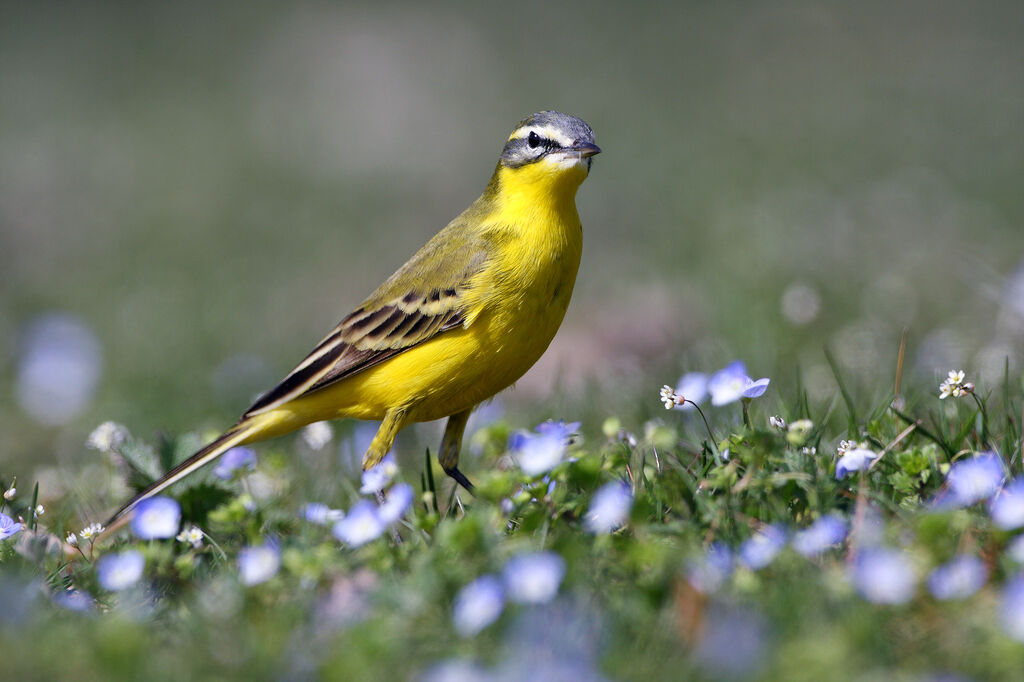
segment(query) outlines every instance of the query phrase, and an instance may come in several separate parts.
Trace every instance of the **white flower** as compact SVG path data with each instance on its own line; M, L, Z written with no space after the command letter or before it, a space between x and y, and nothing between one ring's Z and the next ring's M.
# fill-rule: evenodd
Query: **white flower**
M959 397L964 393L968 393L973 391L973 384L964 384L965 375L962 370L950 370L948 374L947 378L940 383L939 390L940 388L939 398L944 399L951 396L955 397Z
M330 425L326 422L315 422L307 426L302 430L301 435L305 443L313 450L321 450L333 439L333 431Z
M677 403L677 398L675 393L671 387L665 384L660 391L660 398L664 405L666 410L672 409Z
M190 528L184 529L176 536L176 540L183 543L187 542L191 544L194 548L198 548L202 546L204 534L197 526L191 526Z
M8 501L13 500L16 494L16 489L13 484L9 489L4 492L3 495L4 499Z
M66 538L66 543L72 546L78 546L78 536L73 532L68 534Z
M125 442L129 436L128 429L124 426L112 421L107 421L95 428L88 437L86 443L87 447L104 452L113 452Z
M98 523L94 523L87 526L80 531L81 538L87 540L91 540L104 530L103 524Z
M858 444L856 441L850 440L841 440L837 448L837 454L841 456L846 454L849 450L857 448Z
M770 426L779 430L785 430L787 427L785 420L779 416L769 416L769 424Z
M43 505L42 504L38 504L35 509L35 513L36 517L41 516L45 513L45 509Z

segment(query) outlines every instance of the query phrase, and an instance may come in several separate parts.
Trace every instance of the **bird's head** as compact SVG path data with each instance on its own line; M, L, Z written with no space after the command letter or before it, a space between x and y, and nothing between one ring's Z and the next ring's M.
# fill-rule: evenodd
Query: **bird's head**
M530 116L519 123L506 142L499 161L499 170L504 175L510 175L521 181L543 181L561 184L565 182L577 186L587 177L594 156L602 150L595 144L593 132L589 125L579 118L557 111L541 111Z

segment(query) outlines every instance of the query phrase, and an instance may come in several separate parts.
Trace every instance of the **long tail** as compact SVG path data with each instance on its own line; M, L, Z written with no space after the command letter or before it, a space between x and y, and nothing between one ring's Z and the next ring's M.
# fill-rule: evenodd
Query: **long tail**
M231 448L244 442L251 436L260 431L264 427L263 420L257 419L245 419L166 473L163 477L151 484L118 510L105 525L107 531L111 532L123 525L127 521L132 510L142 501L157 494L198 469L215 460Z

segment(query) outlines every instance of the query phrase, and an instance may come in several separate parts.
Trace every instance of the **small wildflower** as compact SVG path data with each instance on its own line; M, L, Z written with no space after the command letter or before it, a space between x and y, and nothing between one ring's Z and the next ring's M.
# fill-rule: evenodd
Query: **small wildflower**
M3 493L3 498L8 501L10 501L14 499L16 495L16 487L12 484L10 488Z
M67 535L66 540L67 544L73 547L78 547L78 537L73 531Z
M632 495L628 487L623 482L614 481L604 485L596 492L584 517L584 526L590 533L601 534L610 533L625 523L628 518L633 502Z
M705 594L717 592L731 576L733 571L733 557L732 552L726 545L716 542L709 546L705 555L688 563L687 579L695 589Z
M1009 484L996 496L990 501L990 514L995 525L1004 530L1011 530L1024 526L1024 478L1018 478Z
M1024 535L1019 535L1009 542L1006 548L1006 555L1015 562L1020 564L1024 564Z
M789 424L786 435L787 443L794 447L803 446L807 441L814 427L813 421L806 419L800 419Z
M1020 642L1024 642L1024 575L1018 575L1007 584L1003 591L1000 612L1001 625L1008 636Z
M124 426L112 421L108 421L101 424L92 431L89 435L86 442L87 447L103 452L109 453L114 452L128 439L129 435L128 429Z
M836 468L836 479L843 479L848 473L865 469L869 466L870 461L878 457L878 453L864 448L857 447L852 449L847 449L838 462Z
M145 564L144 554L137 550L129 550L118 554L105 554L97 563L97 574L101 587L110 591L121 591L135 584L142 576Z
M769 425L774 428L778 430L782 431L786 430L787 426L786 422L782 417L778 416L769 416Z
M813 446L806 446L801 449L801 454L813 456L817 454L817 448Z
M72 611L81 612L88 612L94 607L94 599L86 592L79 590L68 589L54 594L52 598L54 603L61 607Z
M961 506L969 506L989 498L996 493L1004 477L1004 469L1001 459L993 452L983 452L972 458L959 460L952 465L947 476L947 484L954 499Z
M903 551L879 547L867 549L861 552L853 564L850 571L852 581L855 587L866 600L873 603L895 605L905 603L913 598L916 586L916 578L911 562Z
M231 448L224 453L213 470L213 475L223 480L231 480L235 475L237 470L243 469L251 471L255 469L257 464L256 454L252 449L240 446Z
M959 397L963 394L973 392L974 384L964 384L965 375L962 370L950 370L948 374L947 378L940 383L939 390L939 398L944 399L948 397Z
M501 581L494 575L484 575L463 587L455 598L453 609L453 625L459 636L472 637L494 622L500 616L504 606L504 595Z
M676 397L677 409L684 411L696 411L696 406L704 402L708 395L708 375L700 372L688 372L679 379L674 392Z
M159 496L146 499L138 504L131 521L131 527L134 534L142 540L172 538L177 534L181 517L181 508L177 501L168 497Z
M303 507L301 515L306 521L319 525L327 525L332 524L344 518L345 514L342 510L333 509L322 503L309 503Z
M15 522L12 518L0 512L0 540L6 539L14 535L22 530L25 524L19 522Z
M566 441L570 441L571 437L576 434L581 425L581 422L567 422L564 420L547 420L537 425L534 430L537 434L547 435L562 439Z
M847 534L847 524L842 518L834 514L828 514L816 520L811 526L796 533L792 541L793 549L803 556L809 557L819 554L843 541Z
M200 548L203 543L203 532L197 526L191 526L190 528L184 529L176 536L176 540L183 543L189 543L195 548Z
M669 385L664 385L660 391L660 398L664 405L666 410L669 410L681 402L682 402L673 390Z
M503 571L503 577L509 600L514 602L536 604L549 602L557 593L566 572L565 560L559 555L549 550L536 553L517 556L509 560Z
M98 523L94 523L87 526L80 531L80 535L83 540L91 540L104 530L103 524Z
M379 517L377 506L369 500L360 500L350 509L345 517L337 522L332 529L335 537L352 547L359 547L379 537L385 531L385 525Z
M362 481L360 493L365 494L371 494L381 491L389 485L398 472L398 467L393 455L388 454L378 463L362 473Z
M837 453L840 457L846 454L850 450L858 448L858 442L851 440L841 440L837 448Z
M731 403L742 398L749 399L761 396L771 381L767 377L755 381L747 375L745 363L741 361L735 361L711 376L708 381L708 391L711 396L711 405L719 406Z
M753 536L742 543L738 551L739 559L743 565L752 570L758 570L770 564L784 547L786 543L786 533L783 527L777 524L773 524L764 527Z
M36 518L45 514L45 509L43 505L38 503L34 511L35 513Z
M313 450L321 450L333 439L333 431L329 423L320 421L310 424L302 430L301 435L304 442Z
M559 434L519 432L511 437L509 447L513 458L523 473L530 477L536 476L548 472L563 461L567 448L566 439Z
M934 569L927 579L928 589L934 597L941 600L956 599L963 599L977 592L985 583L988 572L983 562L975 556L961 555L949 562Z
M404 482L396 485L389 490L384 502L380 506L377 512L379 521L386 526L390 526L399 521L406 513L412 505L414 494L412 486Z
M280 549L272 543L243 548L239 553L238 560L239 577L242 583L247 586L251 586L265 582L275 576L279 570L281 562Z

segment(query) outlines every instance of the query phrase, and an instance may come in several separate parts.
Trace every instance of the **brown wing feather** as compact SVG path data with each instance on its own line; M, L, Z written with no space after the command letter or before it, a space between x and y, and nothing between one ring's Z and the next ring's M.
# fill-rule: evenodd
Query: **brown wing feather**
M440 333L462 326L465 319L457 289L435 290L422 295L410 293L398 300L374 309L360 308L348 316L287 376L275 387L258 398L242 417L248 417L270 410L303 394L320 389L382 362Z

